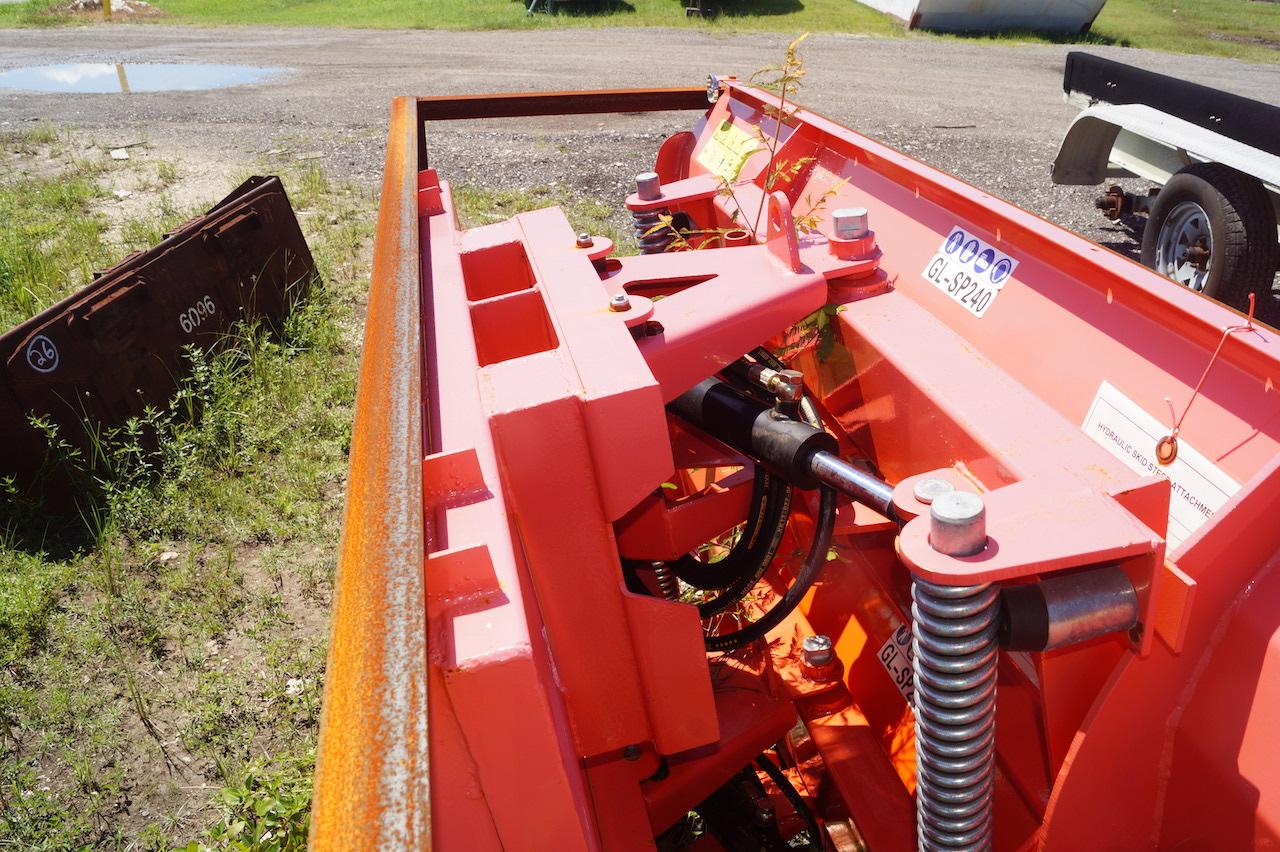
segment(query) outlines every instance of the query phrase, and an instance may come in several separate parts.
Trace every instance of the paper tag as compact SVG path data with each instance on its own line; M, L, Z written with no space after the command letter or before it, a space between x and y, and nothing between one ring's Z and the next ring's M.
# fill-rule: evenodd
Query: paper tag
M1163 424L1111 385L1103 381L1081 427L1086 434L1137 474L1162 476L1170 480L1171 494L1167 542L1170 553L1215 514L1241 488L1237 482L1180 437L1177 458L1170 465L1159 465L1155 459L1156 443L1170 432L1169 424Z
M747 160L760 146L759 140L749 133L733 125L729 120L724 120L719 126L706 143L695 159L710 172L729 182L735 181Z

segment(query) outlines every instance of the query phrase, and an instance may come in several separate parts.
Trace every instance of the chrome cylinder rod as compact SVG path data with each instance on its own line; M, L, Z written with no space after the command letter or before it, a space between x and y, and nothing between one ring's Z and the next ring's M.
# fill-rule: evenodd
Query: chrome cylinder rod
M825 451L816 451L808 461L813 477L837 491L879 512L889 518L895 518L893 511L893 486L857 468L833 454Z

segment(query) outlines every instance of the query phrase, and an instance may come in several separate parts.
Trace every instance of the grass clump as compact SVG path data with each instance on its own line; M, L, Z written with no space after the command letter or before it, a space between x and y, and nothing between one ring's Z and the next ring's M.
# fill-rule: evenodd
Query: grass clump
M593 197L580 196L548 187L523 188L495 190L460 183L452 188L461 227L471 228L503 221L518 214L552 206L561 206L575 233L586 231L594 236L604 236L613 241L618 255L628 255L637 253L635 238L627 224L630 220L626 213Z
M93 206L107 194L96 180L102 169L87 161L77 161L56 175L22 177L0 185L0 220L6 223L0 231L0 328L5 330L75 291L89 280L92 271L107 262L110 255L102 240L108 226L106 217ZM28 140L45 138L42 133L27 137L22 144L43 144Z

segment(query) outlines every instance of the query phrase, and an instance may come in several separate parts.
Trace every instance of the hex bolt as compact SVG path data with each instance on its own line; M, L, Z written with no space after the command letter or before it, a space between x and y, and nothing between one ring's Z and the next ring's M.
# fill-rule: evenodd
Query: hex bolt
M707 78L707 94L708 102L713 104L719 99L720 93L720 82L719 77L715 74L709 74Z
M868 212L864 207L856 207L852 208L843 208L835 210L833 215L835 235L838 239L847 240L858 239L867 235L869 229Z
M934 497L930 507L930 544L935 551L954 557L972 556L982 551L986 546L985 505L981 496L972 492L952 491Z
M662 197L661 181L655 172L644 172L636 175L637 195L641 201L653 201Z
M950 481L940 478L925 478L916 482L913 488L913 494L916 500L927 505L931 504L935 499L943 494L955 491L955 487Z
M576 241L576 246L579 248L589 248L593 246L593 239L589 232L581 232L577 234Z
M610 310L617 312L624 312L631 309L631 303L626 293L618 293L611 297L609 304Z
M804 663L815 668L830 664L834 659L833 644L829 636L821 634L806 636L802 643L802 652Z

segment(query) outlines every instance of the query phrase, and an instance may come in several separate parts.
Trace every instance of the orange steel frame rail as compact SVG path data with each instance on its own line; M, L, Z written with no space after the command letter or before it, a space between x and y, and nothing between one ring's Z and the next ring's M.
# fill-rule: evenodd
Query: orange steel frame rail
M422 347L416 213L415 125L411 100L399 99L393 104L366 324L366 339L379 343L364 347L351 447L351 465L333 612L322 727L311 828L314 847L332 849L431 848L431 820L427 715L427 641L425 633L424 550L422 502Z
M873 851L915 845L913 710L880 661L911 618L910 577L947 585L1031 582L1100 564L1118 565L1135 587L1141 614L1135 629L1052 651L1000 653L994 796L996 848L1232 848L1278 841L1280 786L1270 741L1279 691L1280 527L1271 520L1280 492L1280 345L1276 333L1038 218L803 109L784 132L783 155L810 162L791 187L766 194L759 154L743 162L734 193L767 213L743 246L617 259L585 254L556 208L467 232L457 229L449 188L426 163L425 120L520 115L707 108L702 88L394 101L361 374L313 810L312 848L638 849L791 729L798 714L807 732L790 740L791 777L827 823L848 821ZM708 661L693 608L621 589L618 558L666 559L726 528L745 504L740 480L720 479L707 500L671 503L658 483L706 487L705 472L745 462L667 420L662 405L824 304L839 304L832 357L801 351L793 362L847 456L865 457L891 482L902 529L846 501L836 523L837 558L765 650ZM693 131L670 136L657 155L662 205L630 196L633 213L662 207L706 226L730 224L729 200L697 155L727 130L766 126L770 96L730 81ZM1184 455L1215 476L1223 498L1190 523L1178 505L1201 500L1162 469L1133 464L1151 454L1093 416L1105 402L1128 416L1179 423ZM981 494L988 509L988 546L975 557L945 557L930 547L928 513L911 486L928 475ZM957 230L1011 261L1003 288L979 311L929 278ZM875 234L842 244L826 211L812 234L792 228L793 208L832 188L831 207L865 206ZM817 632L834 638L840 677L815 681L799 662L798 638ZM813 503L799 496L780 553L802 550L812 533ZM780 557L761 588L785 591L792 571ZM611 292L630 296L625 313L606 309Z

